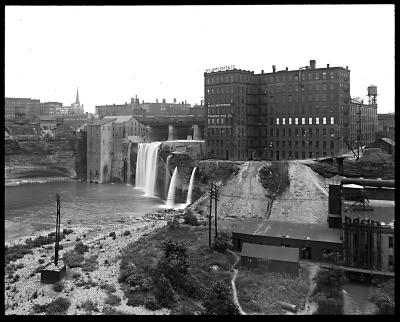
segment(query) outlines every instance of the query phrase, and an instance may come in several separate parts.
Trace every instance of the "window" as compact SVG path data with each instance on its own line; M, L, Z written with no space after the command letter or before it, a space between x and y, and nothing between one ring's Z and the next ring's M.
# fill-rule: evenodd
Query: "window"
M276 118L276 125L279 125L279 118Z
M330 85L330 89L333 90L334 88L334 84L332 82Z
M308 97L308 100L311 101L312 101L312 95L311 93Z
M276 146L279 147L279 141L276 141Z
M282 118L282 125L285 125L285 118Z
M279 129L276 129L276 136L279 137Z
M289 95L288 100L288 102L292 102L292 97L293 96Z
M309 124L312 125L312 117L309 117Z
M323 136L326 136L327 132L326 133L326 128L323 128Z
M309 158L312 158L312 152L309 152Z
M295 130L295 136L298 136L299 132L299 130L297 127Z
M298 125L298 118L295 118L295 124Z
M286 141L282 141L282 147L286 147L285 146Z
M305 141L302 141L302 148L305 148Z
M295 141L295 146L297 149L298 145L298 141ZM296 157L297 159L297 156Z
M316 143L316 148L319 148L319 141L314 142Z
M292 118L289 118L288 121L289 125L293 124L292 123Z
M331 141L330 143L330 147L333 151L334 149L334 141Z
M270 129L270 136L273 136L273 129Z
M319 117L316 117L316 124L319 125Z
M318 127L316 130L316 135L318 136L320 133L320 131Z
M308 75L308 79L311 80L312 78L312 73L309 73Z
M304 125L305 123L305 118L302 118L302 123L300 123Z
M333 79L334 77L334 76L333 72L330 72L330 78Z
M295 155L295 159L298 159L298 152L296 150Z
M326 117L323 117L323 124L326 124Z
M296 84L295 89L296 93L298 90L298 86Z
M331 117L330 120L330 124L334 124L334 117Z
M300 131L302 131L302 136L305 136L306 132L306 130L304 128Z
M323 149L326 149L326 141L323 141Z
M326 72L323 72L322 74L322 78L325 79L326 79Z
M289 128L288 131L288 135L290 138L291 134L291 128Z
M388 255L388 265L390 266L394 266L394 256L392 255Z
M319 78L319 73L316 73L315 75L315 79L318 80Z
M308 134L311 138L312 136L312 128L309 128Z
M302 152L302 159L303 159L307 158L305 156L305 152Z
M389 236L388 241L389 242L388 245L389 248L393 248L394 243L394 239L393 236Z

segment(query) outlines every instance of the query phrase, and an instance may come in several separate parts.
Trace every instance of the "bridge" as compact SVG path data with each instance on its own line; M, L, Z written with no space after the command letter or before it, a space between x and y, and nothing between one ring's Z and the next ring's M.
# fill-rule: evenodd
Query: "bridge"
M200 140L203 136L205 121L205 116L189 115L172 115L170 116L134 116L138 121L147 127L150 140L155 141L186 139L190 136L193 140Z

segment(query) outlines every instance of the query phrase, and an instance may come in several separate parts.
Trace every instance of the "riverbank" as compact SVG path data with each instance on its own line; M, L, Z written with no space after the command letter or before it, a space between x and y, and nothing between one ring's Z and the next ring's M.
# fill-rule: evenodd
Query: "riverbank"
M75 226L67 226L74 231L59 243L64 247L59 252L61 258L67 252L72 250L78 240L89 246L89 251L84 258L95 258L97 267L92 271L85 271L82 267L67 268L67 274L63 281L63 290L59 292L54 291L52 285L41 284L38 268L51 263L54 255L54 247L48 245L33 249L33 254L28 254L12 263L15 269L13 274L5 276L5 315L15 314L20 315L34 314L33 310L34 306L47 304L59 297L63 297L69 299L71 303L65 314L69 315L76 314L87 314L87 307L84 302L90 300L97 309L93 310L91 314L104 314L108 307L105 302L109 295L104 285L110 285L115 287L113 294L121 299L120 303L112 307L121 314L168 314L168 310L164 309L154 311L150 311L141 306L133 307L126 305L127 299L123 299L123 293L119 288L118 278L120 261L120 252L124 250L128 244L147 234L151 233L166 225L166 220L137 220L137 222L128 224L120 223L108 227L96 226L89 227ZM22 243L25 238L20 238L8 244ZM109 235L115 231L115 239Z

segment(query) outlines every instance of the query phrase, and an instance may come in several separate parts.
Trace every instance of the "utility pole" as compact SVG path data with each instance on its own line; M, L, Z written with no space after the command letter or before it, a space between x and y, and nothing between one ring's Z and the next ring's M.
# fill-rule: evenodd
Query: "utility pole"
M56 194L57 206L56 226L56 235L55 248L55 252L54 263L56 267L58 264L58 255L59 247L60 229L60 198L59 194Z
M218 197L219 196L218 187L213 182L212 187L212 193L215 203L215 239L218 235L217 226L217 201L219 200Z
M210 203L209 220L209 246L211 249L211 221L212 205L212 201L213 197L212 192L213 188L213 184L212 182L211 187L209 193L210 199Z

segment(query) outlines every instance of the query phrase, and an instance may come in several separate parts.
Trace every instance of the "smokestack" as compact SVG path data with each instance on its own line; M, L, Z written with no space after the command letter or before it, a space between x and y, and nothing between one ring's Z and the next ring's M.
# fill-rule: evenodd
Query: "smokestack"
M261 74L264 74L264 70L261 70Z
M276 72L276 65L272 65L273 74L274 73Z
M162 101L164 105L166 103L166 99L164 99Z
M327 64L327 68L329 68L329 66L331 65Z
M310 60L310 69L315 69L316 67L316 61L314 60Z
M173 101L176 105L176 98L174 98Z
M348 66L346 66L346 70L348 70Z
M288 71L288 67L286 67L286 71Z
M158 99L156 99L156 103L158 103Z

